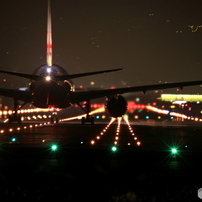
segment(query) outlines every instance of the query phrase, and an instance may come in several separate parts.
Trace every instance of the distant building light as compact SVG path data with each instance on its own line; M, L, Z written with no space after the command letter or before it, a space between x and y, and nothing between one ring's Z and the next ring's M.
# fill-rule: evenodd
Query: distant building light
M161 101L169 101L177 103L177 104L181 103L192 102L198 102L196 101L202 102L202 95L200 94L201 95L197 94L162 94L161 97Z

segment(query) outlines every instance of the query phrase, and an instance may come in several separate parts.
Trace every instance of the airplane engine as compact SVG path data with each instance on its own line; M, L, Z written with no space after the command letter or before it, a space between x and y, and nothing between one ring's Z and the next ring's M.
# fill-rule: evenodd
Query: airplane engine
M105 109L107 113L111 116L117 118L115 117L120 117L126 113L127 107L127 102L125 98L123 96L119 95L114 95L116 96L112 96L106 99L105 104Z

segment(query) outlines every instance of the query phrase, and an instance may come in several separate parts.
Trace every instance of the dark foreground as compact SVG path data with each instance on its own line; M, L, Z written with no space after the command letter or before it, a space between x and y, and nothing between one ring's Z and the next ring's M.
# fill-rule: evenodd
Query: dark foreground
M85 143L90 141L104 126L100 124L92 127L88 125L84 126L72 125L49 126L36 129L1 135L0 178L0 191L1 201L42 201L46 200L69 201L198 201L197 197L198 189L202 187L202 178L200 173L202 169L201 158L202 160L202 153L200 149L202 127L198 126L138 126L138 125L132 127L142 144L140 148L134 145L128 146L124 144L120 144L116 152L111 151L110 146L112 144L113 126L110 132L105 137L102 142L92 145ZM44 138L50 143L58 141L58 150L52 152L47 144L37 143ZM171 155L168 147L174 143L178 145L179 151L178 155ZM126 129L122 128L123 141L127 142L129 137ZM13 136L17 136L18 142L13 143L5 141ZM84 142L81 146L80 141Z

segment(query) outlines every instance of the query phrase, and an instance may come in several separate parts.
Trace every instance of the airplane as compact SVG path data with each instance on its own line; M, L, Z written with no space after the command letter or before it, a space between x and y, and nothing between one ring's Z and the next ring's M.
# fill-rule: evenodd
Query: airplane
M86 76L122 70L123 69L113 69L101 71L88 72L84 73L74 74L68 74L65 69L58 65L52 63L52 39L51 16L50 0L48 0L47 19L47 46L46 61L47 63L40 66L31 74L27 74L23 73L0 70L0 73L8 74L26 78L31 80L29 90L25 91L22 91L14 89L8 89L0 88L0 95L12 98L14 101L14 113L9 116L9 123L16 122L21 123L21 116L18 115L17 111L23 107L27 103L32 103L34 107L43 108L58 108L60 109L67 108L73 105L77 105L81 107L86 113L86 117L82 117L82 124L89 122L94 125L94 117L89 115L90 111L90 100L102 97L106 97L105 105L105 109L108 114L112 117L121 117L126 113L127 109L127 103L126 99L121 94L132 92L141 92L146 93L146 91L153 90L171 88L178 88L183 89L184 86L198 85L202 84L202 80L196 81L191 81L172 83L150 85L138 86L123 88L95 90L76 92L72 83L72 79ZM53 113L51 119L51 123L58 123L58 118L56 114L57 113ZM25 102L19 107L19 101ZM84 107L81 103L85 102Z

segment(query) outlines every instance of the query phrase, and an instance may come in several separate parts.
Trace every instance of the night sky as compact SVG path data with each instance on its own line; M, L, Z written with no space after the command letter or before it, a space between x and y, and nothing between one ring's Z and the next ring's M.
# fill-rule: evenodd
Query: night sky
M53 62L65 68L68 73L78 73L90 71L118 68L124 68L124 71L76 79L73 82L78 85L90 86L90 82L94 81L96 87L101 87L108 88L113 85L118 87L139 85L156 83L165 81L172 82L202 79L202 4L201 0L172 0L102 0L51 0L53 41ZM46 63L46 34L47 12L47 0L17 0L5 0L1 2L0 11L0 27L1 25L0 49L1 69L20 72L31 73L39 66ZM27 83L26 79L10 76L13 83L15 81ZM1 75L0 78L6 77Z

